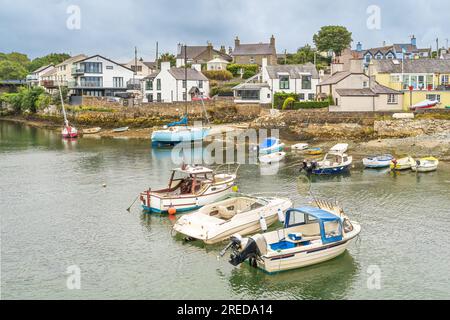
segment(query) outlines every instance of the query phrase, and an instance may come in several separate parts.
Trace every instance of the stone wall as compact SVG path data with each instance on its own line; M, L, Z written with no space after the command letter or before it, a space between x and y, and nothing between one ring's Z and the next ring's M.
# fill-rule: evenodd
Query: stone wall
M385 138L389 138L391 137L396 138L411 137L423 135L450 134L450 120L426 119L413 120L405 119L400 120L392 120L376 121L374 125L374 132L378 137Z

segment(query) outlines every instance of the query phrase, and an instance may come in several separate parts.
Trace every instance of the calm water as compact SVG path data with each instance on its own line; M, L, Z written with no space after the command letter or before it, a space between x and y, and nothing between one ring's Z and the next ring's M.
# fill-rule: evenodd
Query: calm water
M438 172L418 175L409 172L394 176L385 172L353 170L349 176L315 180L312 185L315 195L340 200L349 215L364 227L359 241L352 243L345 255L324 264L271 276L245 265L235 269L224 259L219 261L216 256L223 246L206 247L195 243L186 243L169 235L173 221L164 216L142 214L136 205L129 214L126 209L138 193L149 186L158 187L166 184L172 166L169 150L151 150L148 141L87 138L72 142L62 141L56 132L0 121L1 288L2 299L34 298L91 299L111 298L134 299L332 299L450 298L450 169L450 165L443 163ZM275 191L288 193L297 206L309 201L304 184L297 188L297 170L286 168L276 176L261 176L258 166L241 167L239 179L240 190L244 192L264 192ZM66 286L66 268L75 264L81 268L81 290L68 290ZM373 265L381 269L381 290L368 290L368 268ZM299 160L291 156L287 163Z

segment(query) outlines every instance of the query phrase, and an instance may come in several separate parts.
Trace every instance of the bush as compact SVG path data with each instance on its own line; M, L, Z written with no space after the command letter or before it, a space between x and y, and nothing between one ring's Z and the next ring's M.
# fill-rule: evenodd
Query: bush
M38 98L36 102L36 106L38 110L42 110L48 107L51 103L52 99L50 95L46 94L41 94Z
M295 103L295 99L292 97L287 97L289 98L285 99L284 104L283 102L282 110L284 110L291 106Z
M203 71L203 73L208 79L212 80L216 80L225 81L230 80L233 78L233 74L230 71L226 70L213 70L209 71Z
M279 92L274 94L274 105L275 107L281 109L286 99L291 98L295 101L298 101L298 94L292 93Z
M242 68L244 75L247 71L255 73L252 75L255 75L259 70L259 66L255 64L230 64L227 66L227 70L231 72L235 78L240 76L240 71Z
M256 75L256 72L255 72L251 70L245 70L245 71L242 77L244 78L242 79L248 79Z
M233 91L232 88L228 87L215 87L211 89L210 94L211 97L218 95L227 96L231 96L233 95Z
M295 102L289 106L288 106L287 110L310 109L317 109L328 108L329 106L329 102L327 101L306 101L304 102Z

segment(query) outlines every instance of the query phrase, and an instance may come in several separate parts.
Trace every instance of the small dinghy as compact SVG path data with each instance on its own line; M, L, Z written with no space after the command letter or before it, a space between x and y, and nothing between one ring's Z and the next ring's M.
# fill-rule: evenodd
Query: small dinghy
M314 161L310 162L306 160L303 163L299 171L304 171L308 174L325 175L330 175L342 173L348 171L353 162L353 158L344 153L336 152L328 152L322 161Z
M391 162L390 166L391 170L396 171L408 170L412 168L412 167L415 163L415 160L411 157L404 157L406 158L397 159L393 159Z
M195 166L183 165L181 168L173 169L167 188L156 190L149 189L141 193L140 200L144 211L151 213L168 213L172 215L177 213L196 210L219 199L227 194L232 193L236 178L239 165L237 165L235 170L231 173L231 165L226 165L228 170L221 170L225 166L220 166L215 170L200 166Z
M120 127L122 128L118 128L111 130L116 133L125 132L129 130L129 127Z
M261 164L266 164L268 165L281 162L282 161L286 158L286 153L284 152L276 152L278 153L273 153L266 155L262 156L261 155L259 159Z
M284 150L285 144L280 141L281 140L273 137L271 137L266 139L265 138L264 142L259 145L259 154L263 155L265 154L269 154L283 151Z
M321 155L323 152L322 148L318 148L318 147L316 148L308 148L306 151L307 154L310 155Z
M231 238L231 243L221 252L221 256L225 255L226 251L231 248L232 252L229 261L233 266L237 266L248 260L252 267L261 269L270 274L315 265L332 259L344 253L352 240L356 238L362 230L359 223L350 220L344 213L342 208L301 207L289 209L286 213L284 228L280 230L245 238L238 234Z
M349 145L345 143L341 143L334 146L330 149L330 152L343 153L347 152L348 150Z
M364 158L363 161L363 165L367 168L376 168L374 169L381 168L386 168L390 166L391 162L394 158L392 155L386 154L387 155L382 155Z
M236 233L243 235L253 234L262 230L264 231L278 220L284 221L284 212L293 205L289 199L266 197L256 197L236 194L232 194L217 202L206 206L195 212L181 217L172 228L177 232L193 239L200 240L208 244L214 244L226 240Z
M427 158L422 158L418 160L413 164L411 168L413 171L420 172L429 172L436 171L438 167L439 163L439 160L433 157L425 157Z
M300 144L296 144L291 147L292 150L297 151L303 151L308 149L309 148L309 144L305 143L298 143Z
M101 127L97 127L95 128L83 129L82 132L84 134L95 134L100 132L101 131Z
M425 100L412 106L411 107L410 109L416 111L416 110L432 108L439 104L439 101Z

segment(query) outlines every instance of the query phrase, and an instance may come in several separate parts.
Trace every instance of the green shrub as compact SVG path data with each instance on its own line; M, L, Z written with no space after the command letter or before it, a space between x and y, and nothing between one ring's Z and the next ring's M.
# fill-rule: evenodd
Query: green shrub
M255 72L251 70L245 70L245 71L242 77L244 78L242 79L248 79L256 75L256 72Z
M226 69L232 73L234 77L236 77L240 76L240 71L242 68L244 75L247 71L252 72L255 74L259 71L259 66L255 64L229 64Z
M283 105L286 99L291 98L295 99L294 100L294 101L298 101L298 94L293 93L279 92L274 94L274 106L279 109L282 108Z
M210 96L212 97L217 95L220 94L228 95L232 93L234 93L233 92L232 88L228 87L213 87L215 88L211 88L210 92Z
M230 80L233 78L233 74L230 71L226 70L213 70L209 71L203 71L203 73L208 79L212 80L216 80L225 81Z
M287 97L289 98L285 99L284 104L283 102L282 110L284 110L288 108L290 106L294 104L296 100L292 97Z
M292 104L288 106L287 110L310 109L317 109L328 108L329 106L329 102L327 101L305 101L303 102L295 102Z
M52 100L51 96L47 94L41 94L38 98L36 102L36 106L38 110L41 110L46 108L51 104Z

